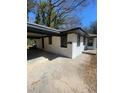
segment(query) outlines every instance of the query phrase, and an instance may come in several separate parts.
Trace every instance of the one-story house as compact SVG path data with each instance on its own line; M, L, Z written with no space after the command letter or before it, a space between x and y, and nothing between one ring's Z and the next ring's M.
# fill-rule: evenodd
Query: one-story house
M86 38L85 42L86 44L85 45L85 49L88 50L96 50L97 46L97 35L95 34L87 34L90 35Z
M96 49L96 36L91 36L81 28L80 27L74 28L67 30L59 30L48 27L45 26L32 23L27 23L27 38L30 38L35 40L36 46L40 49L50 52L61 55L72 58L74 58L80 54L86 49ZM94 44L89 44L89 41L92 41L93 43ZM92 38L93 40L90 39Z

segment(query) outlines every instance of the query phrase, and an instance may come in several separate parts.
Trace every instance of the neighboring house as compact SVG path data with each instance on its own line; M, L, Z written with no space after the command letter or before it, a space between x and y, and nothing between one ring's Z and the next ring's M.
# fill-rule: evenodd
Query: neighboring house
M30 38L36 41L36 43L37 47L43 50L54 53L62 55L67 57L74 58L80 54L86 49L89 49L89 39L91 36L84 31L84 30L79 27L67 30L64 31L55 29L48 27L32 23L27 23L27 38ZM94 43L93 46L94 48Z
M96 51L97 47L97 35L95 34L87 34L90 35L86 38L85 45L85 49L90 50L94 50L95 49Z

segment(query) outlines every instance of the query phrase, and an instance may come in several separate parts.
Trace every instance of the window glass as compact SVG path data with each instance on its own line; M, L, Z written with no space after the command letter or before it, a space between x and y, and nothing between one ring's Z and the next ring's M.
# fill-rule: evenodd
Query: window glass
M93 46L93 38L88 38L88 46Z

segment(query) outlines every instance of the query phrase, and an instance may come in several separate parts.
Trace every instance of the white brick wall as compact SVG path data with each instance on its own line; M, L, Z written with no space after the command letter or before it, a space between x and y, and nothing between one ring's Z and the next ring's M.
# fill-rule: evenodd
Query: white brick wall
M57 36L52 36L52 43L50 46L49 42L48 37L45 37L44 40L44 50L47 51L58 54L72 58L74 58L80 54L81 54L84 49L83 41L83 37L80 37L80 42L81 40L80 45L81 46L77 46L77 34L68 34L67 37L67 42L72 42L72 44L67 44L67 48L61 47L61 37ZM41 49L42 49L42 39L37 39L36 42L37 42L37 46Z
M61 47L61 42L60 38L62 37L54 36L52 38L52 43L50 46L48 39L48 37L44 38L44 50L54 53L58 54L69 57L72 57L72 47L69 43L67 46L67 48ZM69 37L70 37L68 34L68 40L69 42Z
M80 46L77 46L77 34L73 34L73 38L72 47L72 58L74 58L81 54L84 50L83 39L82 35L80 38Z

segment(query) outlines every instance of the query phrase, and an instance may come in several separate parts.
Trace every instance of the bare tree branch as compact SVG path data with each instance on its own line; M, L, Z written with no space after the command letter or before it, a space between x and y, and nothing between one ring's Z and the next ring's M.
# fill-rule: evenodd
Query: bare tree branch
M57 1L52 4L54 5L56 4L61 0L57 0Z
M81 4L84 4L85 6L85 2L88 0L43 0L45 1L39 0L42 2L37 2L35 6L36 13L37 12L39 12L39 14L38 18L40 15L42 23L50 27L51 25L52 27L54 23L54 25L58 25L62 23L63 23L63 21L70 12L74 11L77 7L81 6Z
M53 4L53 7L57 7L59 6L66 1L65 0L63 0L60 2L58 4L56 3L56 4ZM57 5L56 4L57 4Z

